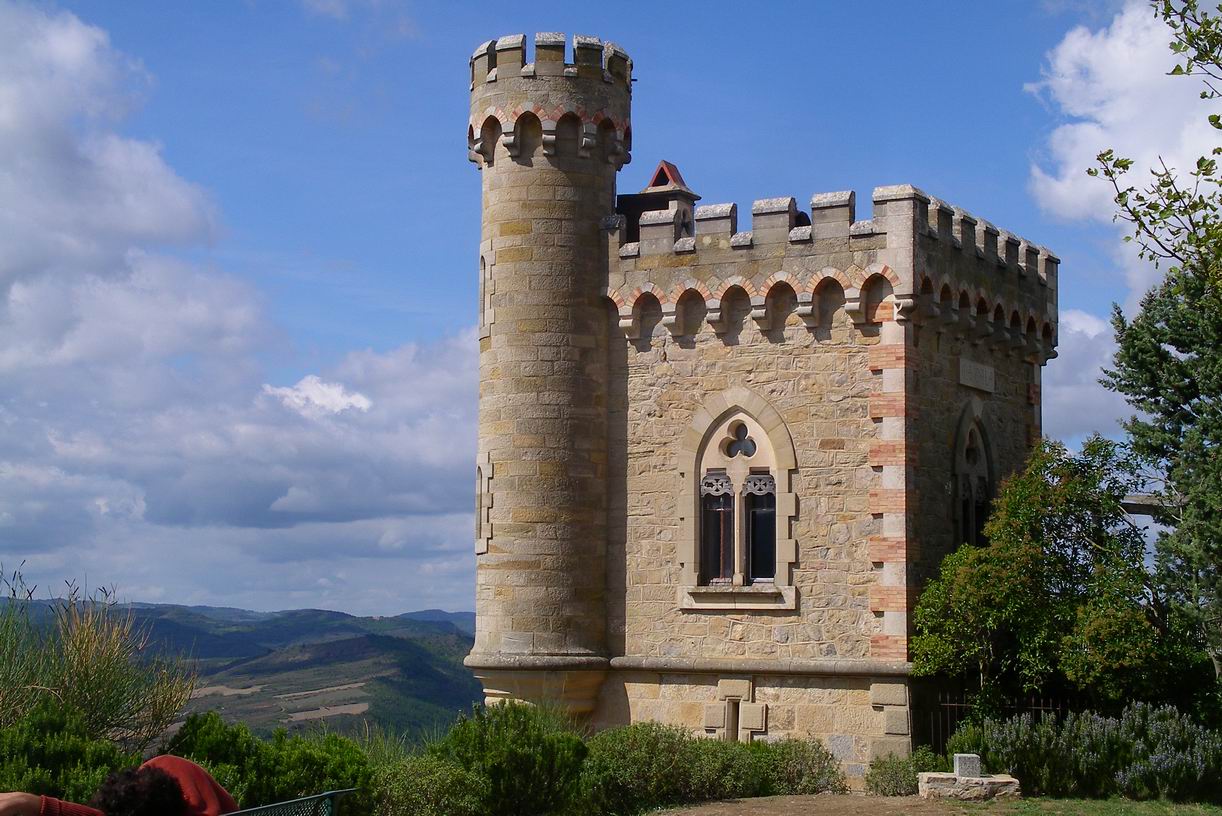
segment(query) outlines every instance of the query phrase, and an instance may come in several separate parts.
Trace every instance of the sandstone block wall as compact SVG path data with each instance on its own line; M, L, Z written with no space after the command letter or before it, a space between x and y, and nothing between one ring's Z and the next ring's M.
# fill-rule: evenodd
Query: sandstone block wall
M615 173L629 159L631 63L618 46L574 37L571 54L562 35L538 34L531 58L522 36L482 44L471 59L472 99L467 148L483 176L483 218L479 259L481 372L477 521L477 633L469 659L491 699L554 699L606 726L647 719L671 722L707 736L747 740L819 736L855 775L876 755L909 750L912 714L907 660L912 604L943 556L963 539L958 498L967 429L984 439L991 486L1019 467L1040 429L1040 366L1056 353L1056 257L905 184L874 190L872 220L857 220L853 192L820 193L801 206L792 196L756 200L743 230L735 204L700 205L673 165L661 164L648 190L616 200ZM772 476L777 516L775 579L744 580L740 551L732 581L700 583L698 488L711 444L740 417L761 451L751 478ZM717 441L720 465L733 464Z

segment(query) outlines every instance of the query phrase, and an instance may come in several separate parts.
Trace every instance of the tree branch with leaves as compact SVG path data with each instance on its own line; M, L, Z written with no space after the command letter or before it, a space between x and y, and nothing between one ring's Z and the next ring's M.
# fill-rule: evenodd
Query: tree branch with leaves
M1140 257L1166 269L1164 279L1141 298L1139 311L1131 319L1114 305L1112 320L1118 346L1113 368L1104 372L1103 385L1123 395L1137 413L1124 424L1133 450L1161 474L1162 509L1156 519L1168 527L1158 539L1157 560L1172 603L1188 617L1207 643L1217 678L1222 682L1222 216L1222 181L1217 170L1222 144L1197 159L1187 174L1159 159L1144 187L1128 182L1135 163L1106 149L1097 156L1098 165L1086 171L1112 184L1118 219L1132 229L1124 240L1137 243ZM1203 114L1222 143L1222 117L1216 112L1222 89L1222 4L1212 11L1195 0L1155 0L1150 5L1167 26L1171 37L1169 48L1178 61L1169 74L1202 82Z

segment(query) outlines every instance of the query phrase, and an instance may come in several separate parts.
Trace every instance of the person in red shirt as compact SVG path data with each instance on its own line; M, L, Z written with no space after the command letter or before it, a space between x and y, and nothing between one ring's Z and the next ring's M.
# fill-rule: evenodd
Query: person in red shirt
M238 810L238 805L230 794L199 765L180 757L165 755L148 760L137 769L128 769L111 774L86 806L62 801L51 797L22 793L0 793L0 816L221 816Z

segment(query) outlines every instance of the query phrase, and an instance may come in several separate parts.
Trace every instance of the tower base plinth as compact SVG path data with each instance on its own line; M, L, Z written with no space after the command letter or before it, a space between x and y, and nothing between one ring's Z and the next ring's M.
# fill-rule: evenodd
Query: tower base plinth
M482 656L471 655L464 661L483 686L485 705L492 705L513 700L558 706L573 715L584 716L593 712L597 704L601 688L607 673L608 662L606 658L578 656L571 657L553 656Z

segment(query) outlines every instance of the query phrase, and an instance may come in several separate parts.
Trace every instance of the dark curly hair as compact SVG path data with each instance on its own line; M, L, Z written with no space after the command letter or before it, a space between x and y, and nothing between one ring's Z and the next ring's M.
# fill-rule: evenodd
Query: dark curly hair
M184 816L187 805L179 782L160 768L150 767L137 769L126 769L112 773L94 795L89 804L109 816Z

